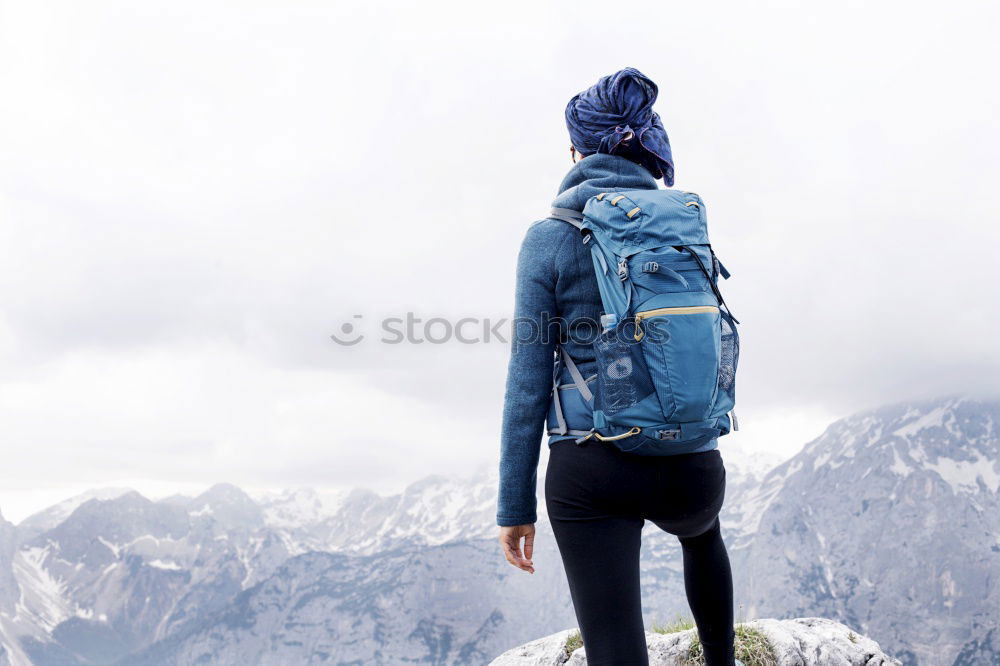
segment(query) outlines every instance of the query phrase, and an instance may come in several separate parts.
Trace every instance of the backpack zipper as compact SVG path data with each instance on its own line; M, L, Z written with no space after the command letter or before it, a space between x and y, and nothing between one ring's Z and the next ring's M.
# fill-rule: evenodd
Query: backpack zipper
M641 328L641 320L654 316L671 314L678 315L719 312L717 306L706 305L704 306L687 306L659 308L635 313L635 321L636 331L634 337L636 341L640 341L644 337L644 333Z

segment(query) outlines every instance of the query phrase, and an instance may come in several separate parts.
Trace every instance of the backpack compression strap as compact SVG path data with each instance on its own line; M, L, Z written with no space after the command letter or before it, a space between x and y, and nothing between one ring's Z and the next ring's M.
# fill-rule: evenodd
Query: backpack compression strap
M559 352L554 365L552 394L557 422L557 426L554 433L550 428L549 434L588 436L593 431L586 431L569 428L565 419L560 398L559 370L561 363L568 368L574 383L571 385L576 388L586 402L593 402L593 394L579 370L566 350L560 344ZM592 380L596 375L591 376Z
M564 348L560 344L560 350L564 363L568 369L575 384L583 399L589 403L593 401L593 395L581 373L578 368Z

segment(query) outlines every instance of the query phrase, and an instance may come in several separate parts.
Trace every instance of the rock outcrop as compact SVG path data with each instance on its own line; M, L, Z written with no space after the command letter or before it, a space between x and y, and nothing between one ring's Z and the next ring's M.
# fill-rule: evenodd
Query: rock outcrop
M783 620L761 619L741 623L737 628L737 656L748 666L901 666L900 661L884 653L874 640L858 634L843 624L825 618L808 617ZM489 666L582 666L587 663L585 646L574 650L566 644L577 633L577 629L569 629L533 641L504 653L491 662ZM676 666L705 662L692 660L692 643L697 640L696 629L665 634L646 632L650 666ZM752 646L740 644L742 633L760 635L765 640Z

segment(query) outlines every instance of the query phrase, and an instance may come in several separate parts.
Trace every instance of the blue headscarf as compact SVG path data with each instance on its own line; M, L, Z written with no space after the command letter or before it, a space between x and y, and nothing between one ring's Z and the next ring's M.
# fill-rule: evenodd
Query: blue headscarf
M627 67L614 74L602 77L594 86L576 95L568 102L565 112L567 125L573 145L584 155L595 153L618 154L634 160L646 167L657 178L663 178L667 186L673 186L674 169L668 136L658 114L651 110L659 90L654 82L633 67Z

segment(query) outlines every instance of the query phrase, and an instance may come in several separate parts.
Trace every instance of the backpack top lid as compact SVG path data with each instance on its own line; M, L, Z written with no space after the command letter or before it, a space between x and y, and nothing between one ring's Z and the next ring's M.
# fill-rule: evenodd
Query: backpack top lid
M666 246L705 245L709 244L704 203L697 194L673 189L631 189L605 192L590 197L584 207L582 228L596 234L600 243L620 257L627 257L642 251Z

